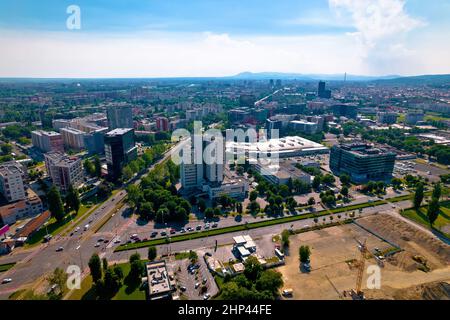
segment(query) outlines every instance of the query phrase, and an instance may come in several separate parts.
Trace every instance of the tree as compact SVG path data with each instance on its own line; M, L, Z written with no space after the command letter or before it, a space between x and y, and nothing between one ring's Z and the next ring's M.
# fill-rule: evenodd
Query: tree
M319 188L321 183L321 180L320 175L319 177L318 175L314 177L313 181L312 186L314 189L318 189Z
M115 295L119 289L121 285L121 280L118 274L113 269L109 268L105 271L105 272L103 284L102 289L103 296L107 297L111 297Z
M286 230L286 229L282 231L281 236L281 244L283 248L289 247L290 242L289 240L290 234L289 230Z
M48 203L49 210L52 216L58 221L62 221L64 218L65 213L64 212L64 206L58 189L53 185L50 189L47 195Z
M81 203L78 192L73 186L74 185L70 185L66 196L66 206L67 206L69 210L74 210L77 215L81 204Z
M250 192L249 199L251 201L255 201L257 199L258 193L258 192L254 190Z
M125 166L124 168L123 166L122 173L123 177L125 181L126 181L130 180L133 176L133 172L131 168L129 167L131 166Z
M99 257L95 252L91 257L88 263L89 269L90 267L90 272L94 283L95 283L102 278L102 272L101 261Z
M308 205L310 205L310 206L315 204L315 200L314 197L310 197L308 200Z
M150 246L148 249L148 258L151 262L152 261L157 257L157 250L155 246Z
M56 285L58 289L58 293L55 293L54 289L49 295L50 300L54 300L56 299L58 300L62 298L62 294L68 277L66 272L60 268L56 268L53 272L47 279L48 282L50 286Z
M102 261L102 265L103 271L106 271L108 268L108 262L106 258L103 258Z
M210 219L214 217L214 210L212 208L208 208L204 211L205 217L205 218Z
M258 291L270 291L274 297L276 296L279 289L283 286L283 282L281 273L274 270L267 270L263 272L262 272L260 277L257 280L255 286Z
M400 189L400 188L402 184L402 180L398 178L393 178L391 181L392 186L394 190Z
M299 258L302 263L307 263L309 260L311 252L309 246L301 246L299 249Z
M262 271L262 267L257 258L253 256L250 256L244 263L244 273L245 277L251 281L255 281L259 276Z
M85 159L83 163L84 168L88 174L89 176L93 176L95 173L95 168L91 162L90 163L89 159Z
M428 219L430 223L431 226L433 226L439 215L440 209L439 201L438 198L435 198L433 197L429 204L427 212Z
M138 186L134 184L130 184L127 188L127 201L132 208L136 207L139 202L139 199L141 195L141 192Z
M198 201L198 204L197 205L200 212L205 212L206 206L206 201L202 198L201 197Z
M433 189L432 196L432 198L435 198L439 200L442 194L442 190L441 185L440 183L436 183L436 184Z
M341 182L344 185L348 185L350 182L350 176L347 174L343 174L339 177Z
M254 201L251 201L253 202L249 202L251 203L249 204L247 209L249 210L251 214L255 214L259 212L260 208L260 206L258 202Z
M418 209L420 207L424 197L424 186L421 182L417 184L413 200L414 208Z
M101 171L101 163L99 157L96 155L95 154L94 161L94 167L95 171L94 169L95 174L97 177L101 177L102 172Z
M347 197L349 195L349 191L348 187L344 186L343 186L341 190L341 194L345 197Z

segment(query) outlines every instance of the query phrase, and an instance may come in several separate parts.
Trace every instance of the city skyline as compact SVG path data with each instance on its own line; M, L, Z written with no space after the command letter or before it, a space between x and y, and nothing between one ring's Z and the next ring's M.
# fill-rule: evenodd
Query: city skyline
M370 76L436 74L450 73L450 62L446 54L450 48L444 34L450 27L447 17L450 10L450 4L441 0L426 3L416 0L374 0L283 1L275 3L264 1L241 3L237 1L202 1L180 2L133 1L132 5L113 1L83 1L74 2L64 1L45 1L38 4L28 1L0 4L0 31L3 36L1 42L4 49L0 54L0 77L85 78L217 77L230 76L246 71L255 72L315 73L324 74L344 73ZM71 4L80 7L80 30L67 30L66 21L70 15L66 11Z

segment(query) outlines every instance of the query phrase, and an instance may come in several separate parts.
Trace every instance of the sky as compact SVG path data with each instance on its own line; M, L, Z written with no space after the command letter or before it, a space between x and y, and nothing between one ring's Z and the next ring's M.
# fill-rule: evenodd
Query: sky
M39 0L0 0L0 77L88 78L93 77L201 77L228 76L244 72L280 72L310 74L320 74L395 75L441 74L450 73L450 18L450 0L202 0Z

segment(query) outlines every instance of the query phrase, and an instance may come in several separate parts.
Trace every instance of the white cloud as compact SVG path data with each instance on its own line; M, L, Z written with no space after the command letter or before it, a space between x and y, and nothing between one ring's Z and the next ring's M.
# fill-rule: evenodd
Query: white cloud
M405 11L405 0L329 0L330 9L334 12L339 20L350 20L357 31L348 35L355 37L359 44L359 50L361 57L365 59L369 68L376 69L380 72L384 72L388 71L385 67L392 68L392 64L402 63L402 59L406 58L414 54L414 51L405 47L404 43L409 32L419 27L426 26L425 22L417 18L413 18Z

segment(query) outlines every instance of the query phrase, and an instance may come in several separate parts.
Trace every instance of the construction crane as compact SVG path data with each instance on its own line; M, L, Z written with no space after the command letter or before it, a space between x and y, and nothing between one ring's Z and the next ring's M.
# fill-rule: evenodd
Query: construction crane
M363 277L365 266L365 256L367 251L367 247L366 245L367 239L365 239L363 243L362 243L355 239L359 244L360 256L358 268L357 273L357 277L356 281L355 292L356 296L362 298L360 299L364 299L364 295L361 289Z

